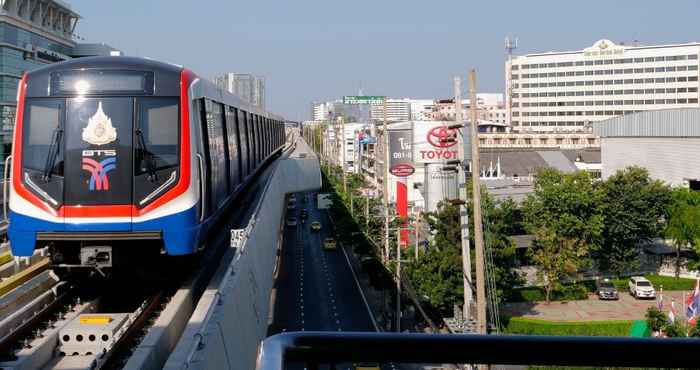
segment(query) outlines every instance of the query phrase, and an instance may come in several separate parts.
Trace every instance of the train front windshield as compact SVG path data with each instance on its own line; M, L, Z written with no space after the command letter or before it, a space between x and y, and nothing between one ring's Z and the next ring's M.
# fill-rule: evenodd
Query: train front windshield
M22 158L23 180L29 189L55 209L63 205L132 205L144 207L175 184L179 176L179 97L123 96L114 90L116 82L109 80L104 95L97 94L82 96L77 91L55 90L66 96L51 98L28 98L25 103ZM101 87L95 80L84 82L72 81L74 87L89 84L99 92ZM139 87L137 83L133 81L129 84L117 87Z

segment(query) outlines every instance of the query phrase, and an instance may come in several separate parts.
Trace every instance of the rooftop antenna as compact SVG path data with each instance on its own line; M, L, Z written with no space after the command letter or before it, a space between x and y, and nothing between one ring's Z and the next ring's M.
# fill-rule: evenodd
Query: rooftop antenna
M511 117L512 119L512 102L513 86L512 75L510 67L509 67L506 76L507 81L506 82L507 89L506 94L506 124L512 128ZM513 38L506 36L504 45L507 53L507 59L508 65L511 66L513 52L517 47L518 41L517 37ZM519 130L521 127L518 127Z
M508 55L508 60L509 62L512 58L513 50L515 50L518 46L518 37L512 38L508 35L505 39L505 49Z

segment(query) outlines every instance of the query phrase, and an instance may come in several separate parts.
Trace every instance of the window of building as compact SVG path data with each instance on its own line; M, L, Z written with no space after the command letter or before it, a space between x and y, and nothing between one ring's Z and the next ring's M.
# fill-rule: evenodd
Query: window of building
M665 81L665 82L669 83L676 82L676 78L674 77L667 77Z
M665 78L661 77L660 78L656 78L655 81L657 83L663 83L665 82Z
M688 77L688 81L698 81L698 77L696 76L692 76L694 77Z
M687 77L677 77L677 82L685 82L687 81Z
M663 99L656 99L655 102L657 104L664 104L665 102L665 100Z
M698 99L696 98L690 98L692 99L688 99L688 103L698 103Z
M648 62L654 62L654 57L647 57L643 59L645 60L643 61Z
M676 99L666 99L666 104L676 104Z
M696 60L698 59L698 55L696 54L689 54L691 55L687 55L687 59L690 60Z
M679 93L683 93L687 92L687 88L678 88L677 91Z
M658 62L662 62L666 59L665 58L664 56L658 56L660 57L655 57L655 61Z
M634 104L637 105L643 105L644 103L644 101L642 100L634 100Z
M594 61L593 61L587 60L589 61L585 61L585 65L587 66L591 66L594 65Z
M663 88L656 88L658 89L654 89L654 92L658 94L662 94L665 93L665 89Z
M644 69L642 68L635 68L634 71L634 73L643 73L644 71Z
M676 88L667 88L666 91L666 93L676 93Z
M687 99L677 99L677 103L680 104L685 104L687 103Z
M691 65L687 67L689 71L694 70L698 70L698 65Z
M647 105L652 105L654 104L654 100L644 100L644 104Z
M646 73L652 73L654 72L654 68L645 68L644 71Z
M696 87L691 87L686 90L689 92L697 92L698 90L698 88Z
M686 66L677 66L676 69L678 71L686 71L688 67Z

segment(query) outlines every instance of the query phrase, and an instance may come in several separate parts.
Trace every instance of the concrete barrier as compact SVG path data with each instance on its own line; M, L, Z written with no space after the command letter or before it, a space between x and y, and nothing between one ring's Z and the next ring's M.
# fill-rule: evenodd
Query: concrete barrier
M266 188L263 199L240 239L238 251L229 265L220 267L209 286L198 303L197 307L175 349L168 359L164 369L236 369L245 370L254 369L259 343L266 336L270 306L269 301L274 281L274 272L280 240L279 233L283 227L286 194L295 192L319 190L321 186L319 162L303 139L298 139L296 148L289 158L281 161Z

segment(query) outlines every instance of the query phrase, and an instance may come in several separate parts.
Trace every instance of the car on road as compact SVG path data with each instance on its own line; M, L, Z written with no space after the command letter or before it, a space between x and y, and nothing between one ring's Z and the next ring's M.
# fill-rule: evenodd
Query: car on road
M290 200L287 205L287 209L290 210L294 210L296 207L296 202Z
M323 243L323 250L335 250L336 248L336 240L333 238L329 238L331 237L327 238L326 238Z
M317 221L313 221L311 224L311 230L314 231L320 231L322 227L321 223Z
M655 298L656 296L654 287L652 283L647 279L643 277L639 276L634 276L629 279L628 285L630 294L636 298Z
M619 295L617 290L614 284L608 279L603 279L605 280L598 281L596 293L601 300L615 300L619 299Z
M297 225L297 221L296 217L291 217L287 219L287 225L290 226L295 226Z

